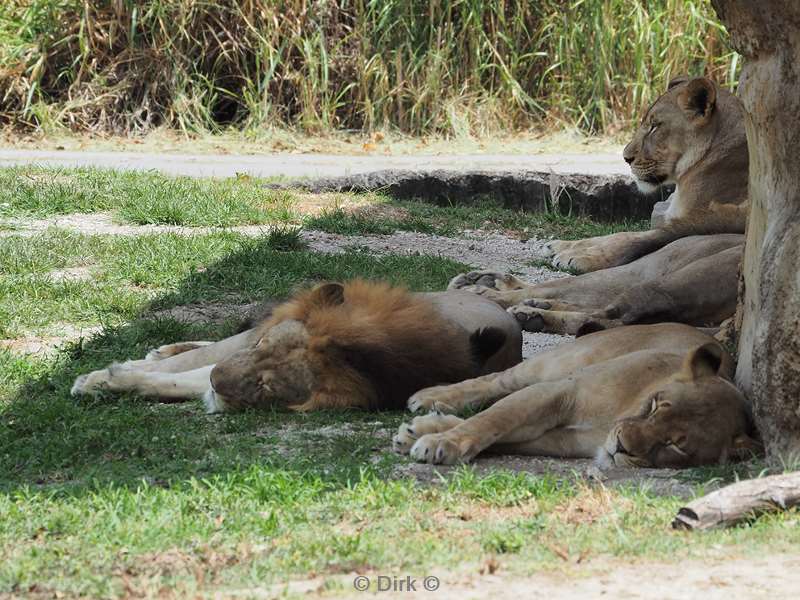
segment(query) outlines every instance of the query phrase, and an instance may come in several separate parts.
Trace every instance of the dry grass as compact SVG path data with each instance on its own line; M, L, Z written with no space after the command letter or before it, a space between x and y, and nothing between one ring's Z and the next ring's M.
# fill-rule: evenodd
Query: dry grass
M636 4L621 0L526 0L376 1L236 0L195 1L163 0L88 2L81 0L6 0L0 8L0 121L23 128L138 133L163 125L189 133L216 131L232 126L252 133L275 126L290 126L306 131L395 129L412 134L485 135L494 131L523 130L534 125L573 125L587 131L613 132L626 127L642 106L677 72L707 73L732 85L738 61L725 47L725 33L705 0L657 0Z

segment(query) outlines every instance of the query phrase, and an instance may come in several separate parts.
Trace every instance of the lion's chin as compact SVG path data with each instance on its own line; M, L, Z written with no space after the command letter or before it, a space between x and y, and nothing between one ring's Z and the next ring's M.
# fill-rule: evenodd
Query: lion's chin
M654 192L659 189L660 185L650 182L644 180L634 176L634 180L636 185L640 192L646 194L650 194Z
M224 398L218 394L210 387L205 393L202 398L207 414L213 414L222 413L228 411L229 407Z

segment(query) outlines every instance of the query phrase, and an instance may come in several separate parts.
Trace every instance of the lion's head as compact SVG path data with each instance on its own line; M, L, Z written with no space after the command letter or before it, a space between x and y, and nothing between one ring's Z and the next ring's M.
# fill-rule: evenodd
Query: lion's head
M718 375L722 364L722 350L718 344L709 343L690 352L679 375L643 397L639 415L621 419L615 423L597 457L601 464L625 467L668 467L677 468L719 463L744 453L758 451L759 444L749 436L750 422L745 399L733 384Z
M310 336L304 324L295 320L286 320L268 329L253 347L239 351L215 365L210 377L211 387L205 399L208 412L217 412L249 406L266 405L293 406L301 404L309 399L316 380L314 352L310 345Z
M676 183L681 174L701 158L713 139L715 125L719 119L717 107L718 97L722 94L731 95L721 90L711 81L702 77L692 79L682 76L670 81L666 92L650 106L633 138L623 151L624 158L629 164L638 186L644 191L648 192L663 184Z

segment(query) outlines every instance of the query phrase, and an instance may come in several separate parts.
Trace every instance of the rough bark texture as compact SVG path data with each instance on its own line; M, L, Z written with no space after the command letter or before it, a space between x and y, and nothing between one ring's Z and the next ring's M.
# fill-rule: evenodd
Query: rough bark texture
M750 153L749 190L751 206L744 263L743 319L739 347L737 382L753 402L755 416L769 456L773 459L800 456L800 2L793 0L711 0L714 7L731 34L733 45L745 58L739 93L747 113L746 127Z
M673 528L682 529L701 530L732 525L767 511L783 510L800 504L800 472L743 481L725 487L696 500L681 508L672 524Z

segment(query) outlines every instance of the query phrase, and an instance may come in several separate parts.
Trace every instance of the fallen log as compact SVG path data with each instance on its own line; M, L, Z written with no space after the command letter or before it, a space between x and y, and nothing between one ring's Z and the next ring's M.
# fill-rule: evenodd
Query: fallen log
M800 471L790 473L743 481L732 484L693 501L681 508L672 523L673 529L703 530L718 527L726 527L766 512L787 509L800 504Z

